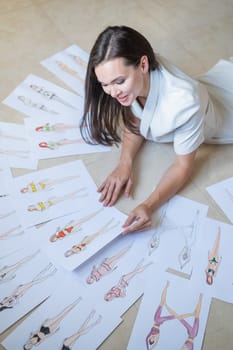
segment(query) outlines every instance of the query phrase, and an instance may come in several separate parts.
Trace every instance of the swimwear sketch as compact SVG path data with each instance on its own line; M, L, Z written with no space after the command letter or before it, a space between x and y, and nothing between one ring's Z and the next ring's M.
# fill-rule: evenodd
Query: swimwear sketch
M143 266L143 263L144 259L142 259L136 266L132 271L127 274L123 275L120 279L117 285L112 287L105 295L104 297L105 301L111 301L115 298L119 298L120 297L122 298L126 296L126 288L128 287L130 280L138 274L144 272L145 269L152 264L154 263L150 262Z
M78 231L81 229L81 225L97 215L99 212L103 210L102 208L98 210L78 220L72 220L70 221L63 227L62 228L58 227L55 233L50 238L50 242L55 242L58 240L64 239L66 236Z
M24 194L25 193L35 193L50 190L54 188L54 186L60 184L64 182L73 180L80 177L77 175L75 176L67 176L62 178L54 179L43 179L36 183L34 182L30 182L27 186L20 189L20 192Z
M42 96L46 99L48 100L52 100L60 103L66 106L76 110L76 108L57 95L53 92L48 90L45 88L41 86L35 85L37 84L32 84L28 86L32 89L32 90L36 92Z
M67 130L74 129L78 129L78 125L72 124L59 123L51 124L49 122L45 124L37 127L36 126L35 131L40 132L65 132Z
M24 230L23 230L21 225L19 225L17 226L12 228L5 232L0 234L0 240L3 240L14 237L24 234ZM17 233L14 233L15 232Z
M41 142L38 144L40 148L43 148L53 150L57 149L62 146L74 144L79 143L83 144L83 140L81 138L79 139L63 139L56 141L45 141Z
M67 65L60 61L56 61L56 63L60 69L66 73L67 73L71 75L77 79L83 84L84 84L84 79L80 76L78 72L74 70Z
M4 214L0 214L0 220L3 219L4 219L16 213L16 211L14 210L9 212L8 212Z
M59 197L52 197L47 200L43 202L41 201L36 204L29 205L27 209L29 212L38 211L42 212L52 207L53 206L58 204L66 200L69 200L77 198L81 198L87 196L86 188L84 186L83 188L63 196Z
M79 56L69 53L68 52L68 56L71 58L79 65L80 65L85 71L87 67L87 63Z
M12 309L15 305L19 303L19 301L26 293L31 288L35 285L43 282L53 275L57 272L57 268L53 267L52 263L50 263L42 270L30 281L26 283L22 284L19 285L13 292L10 296L4 297L2 301L0 303L0 312L8 309Z
M38 103L34 102L30 99L24 96L17 96L18 100L19 100L25 105L29 107L37 109L54 115L58 115L59 113L53 110L49 110L45 105Z
M179 227L180 230L184 238L185 242L185 244L178 256L179 265L181 270L183 269L185 265L189 263L191 259L191 254L192 248L196 241L197 230L199 226L199 215L200 213L198 209L197 211L193 221L190 225L182 226Z
M108 258L106 258L102 261L98 267L97 267L94 265L90 274L87 278L86 280L87 284L92 284L93 282L97 282L105 276L105 275L110 273L114 271L117 267L116 265L121 258L128 252L131 247L131 245L129 246L124 248L116 254Z
M37 332L30 335L29 339L22 349L27 350L29 350L33 348L33 346L38 346L49 337L51 336L59 330L59 326L61 322L66 316L82 299L80 296L79 298L69 305L53 318L45 320Z
M202 292L199 296L198 302L195 309L193 313L183 314L185 315L177 315L175 311L170 307L166 306L171 314L172 315L178 320L179 320L182 325L186 328L188 336L187 340L186 340L181 349L182 350L193 350L194 348L194 341L195 337L197 337L199 329L199 318L203 296ZM194 320L192 325L185 320L185 319L190 317L194 317Z
M119 224L118 222L115 224L109 227L109 226L112 222L114 220L113 218L109 221L97 231L94 233L90 235L84 237L81 242L80 241L77 245L73 245L71 249L66 251L64 255L66 256L64 257L70 257L71 255L80 253L87 248L88 245L99 236L104 234L110 231L114 228L118 226Z
M3 154L9 156L13 156L21 158L28 158L30 154L30 153L29 149L28 151L19 150L15 149L10 150L6 149L0 149L0 154Z
M219 227L218 232L218 233L213 247L211 251L208 252L208 265L206 271L205 269L206 275L206 282L208 285L212 285L215 277L216 277L217 272L222 259L223 258L219 256L220 241L221 237L221 231Z
M74 334L69 337L65 338L64 342L63 343L62 350L71 350L75 342L83 335L87 333L98 324L101 322L102 318L102 317L100 314L99 316L96 321L95 321L89 325L88 324L90 321L94 316L96 311L94 310L92 310L86 319L80 327Z
M154 323L150 331L146 337L146 342L147 350L150 350L155 347L158 343L160 335L160 327L164 322L175 319L175 316L173 315L161 316L162 310L164 306L167 308L166 298L167 294L167 290L170 283L168 281L165 287L162 292L161 297L160 303L154 315Z
M0 284L6 282L7 282L15 278L16 276L16 271L21 268L21 267L32 259L37 255L39 251L38 251L33 254L25 257L15 263L11 265L7 265L0 268Z

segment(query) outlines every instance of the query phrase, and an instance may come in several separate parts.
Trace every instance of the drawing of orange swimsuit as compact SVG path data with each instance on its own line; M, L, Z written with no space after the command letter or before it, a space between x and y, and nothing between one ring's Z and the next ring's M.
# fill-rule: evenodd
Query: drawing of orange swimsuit
M64 229L57 232L56 235L57 238L60 239L64 238L66 235L72 233L72 231L74 228L74 226L68 226L70 227L65 227Z

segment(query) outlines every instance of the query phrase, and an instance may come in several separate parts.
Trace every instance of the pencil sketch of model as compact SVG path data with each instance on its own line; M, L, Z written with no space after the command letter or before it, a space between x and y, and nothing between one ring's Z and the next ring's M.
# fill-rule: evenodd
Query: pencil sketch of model
M10 296L4 297L0 303L0 312L1 312L8 309L12 309L15 305L19 303L19 301L26 293L26 292L30 290L33 286L43 282L53 275L57 272L57 269L51 264L53 263L50 263L42 270L30 281L26 283L18 285L16 288Z
M78 125L77 124L73 124L57 123L51 124L48 122L44 124L36 127L35 130L37 132L57 132L61 133L71 129L78 129Z
M28 140L25 137L13 135L11 134L4 133L4 131L0 129L0 138L4 138L18 141L24 141L24 142Z
M219 266L221 262L222 258L219 254L220 245L221 235L221 230L222 229L218 228L218 233L212 249L208 252L208 263L205 273L206 271L206 282L208 285L212 285L215 277L216 277Z
M67 181L70 181L79 178L79 175L74 175L76 176L68 176L55 179L43 179L36 183L35 182L31 182L24 187L20 189L20 192L24 194L25 193L35 193L39 192L46 191L53 189L55 185L57 185Z
M181 270L190 262L191 258L192 248L196 241L197 231L199 227L199 215L200 213L198 209L197 211L192 222L190 225L180 226L179 229L181 233L184 238L185 242L184 246L178 256L178 260L180 267Z
M57 94L52 91L50 91L45 88L41 86L39 86L35 84L28 85L31 89L39 94L47 100L52 100L60 103L64 105L65 106L69 107L76 110L76 108L57 95Z
M86 197L88 194L85 187L82 188L76 191L69 193L69 194L58 197L52 197L45 201L41 201L35 204L29 205L27 209L29 212L38 211L42 212L64 201L78 198Z
M16 213L16 211L14 210L11 211L3 214L0 214L0 220L3 219L4 219Z
M0 148L0 154L2 154L8 156L12 156L20 158L29 158L30 154L30 153L29 149L28 151L13 149L9 150L10 149L4 149Z
M69 337L65 338L64 342L63 343L62 350L71 350L74 344L79 338L85 334L86 334L92 330L95 326L101 322L102 318L102 317L100 314L97 319L97 320L90 324L89 324L91 319L93 318L96 312L95 310L92 310L86 319L83 323L75 333Z
M94 217L100 212L104 209L102 208L100 208L100 209L84 217L77 220L73 220L69 221L66 225L65 224L62 228L60 227L57 228L55 234L53 234L50 238L50 242L55 242L58 240L64 239L66 236L72 234L70 233L78 232L81 228L82 224L83 224L88 221Z
M79 65L86 71L87 67L87 63L79 56L69 53L68 52L68 56L74 60L76 64L77 63Z
M81 137L77 139L63 139L55 141L44 141L39 143L38 146L41 148L53 150L57 150L59 147L74 144L82 144L84 143Z
M0 269L0 283L8 282L16 277L16 271L32 259L37 255L39 251L38 251L33 254L25 257L15 263L11 265L6 265L1 268Z
M10 229L3 233L0 233L0 240L10 239L11 238L22 235L23 233L24 235L24 230L23 230L21 225L18 225Z
M24 96L17 96L18 100L22 102L22 103L28 107L35 108L35 109L55 115L58 115L59 113L53 110L49 110L45 105L38 103L34 102L30 99Z
M126 289L129 285L130 280L138 274L143 273L146 268L152 264L154 263L150 262L143 266L144 259L142 259L136 266L132 271L122 276L119 281L117 285L112 287L105 295L104 298L107 301L111 301L115 298L124 297L126 296Z
M124 248L111 257L106 258L102 261L98 267L94 265L90 274L87 278L86 280L87 284L92 284L93 282L97 282L103 278L105 276L110 273L114 271L117 267L116 265L121 258L128 252L132 245L132 244L129 246Z
M94 233L84 237L78 244L72 246L72 248L66 251L64 255L66 256L64 257L69 257L75 254L81 253L83 251L88 247L88 245L98 237L110 231L119 225L118 221L115 225L110 226L114 219L113 218L110 220L103 226L97 231Z
M39 329L36 333L32 333L23 348L25 350L29 350L33 348L33 346L39 346L40 344L51 336L58 331L60 327L59 326L62 321L72 309L74 309L76 306L82 299L80 296L79 298L65 308L58 314L55 317L45 320L42 324Z
M60 61L56 61L56 63L60 69L68 74L72 75L73 77L77 79L83 84L84 84L84 80L77 71L74 70L67 65Z

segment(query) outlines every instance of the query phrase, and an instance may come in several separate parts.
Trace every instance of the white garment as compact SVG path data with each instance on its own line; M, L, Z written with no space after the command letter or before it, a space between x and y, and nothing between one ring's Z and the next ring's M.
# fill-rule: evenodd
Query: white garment
M133 114L141 120L140 129L141 134L147 139L162 143L173 142L176 154L186 154L190 153L199 147L203 142L208 143L233 143L233 62L221 60L208 72L204 75L196 79L190 77L177 68L172 65L164 58L158 57L160 68L150 73L150 90L143 110L136 100L131 107Z

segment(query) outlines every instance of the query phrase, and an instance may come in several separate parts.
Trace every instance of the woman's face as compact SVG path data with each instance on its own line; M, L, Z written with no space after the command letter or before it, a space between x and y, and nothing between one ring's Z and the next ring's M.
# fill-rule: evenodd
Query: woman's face
M131 65L126 65L124 58L116 58L112 60L101 62L95 69L95 74L105 93L110 95L118 101L121 105L126 106L130 106L134 102L137 97L141 97L146 98L148 94L149 88L149 73L148 60L146 56L142 56L139 66L135 67Z

